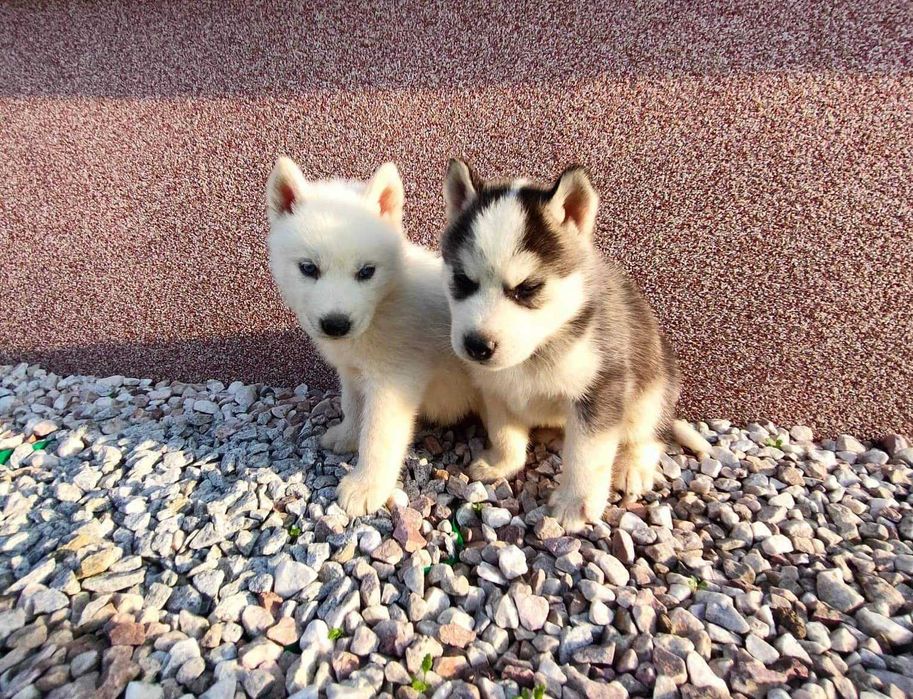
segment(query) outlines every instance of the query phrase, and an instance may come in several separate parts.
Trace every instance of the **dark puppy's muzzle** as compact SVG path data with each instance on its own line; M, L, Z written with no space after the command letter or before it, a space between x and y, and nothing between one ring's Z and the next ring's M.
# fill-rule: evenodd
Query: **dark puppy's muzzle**
M335 313L323 317L320 321L320 328L327 336L334 337L343 337L350 331L352 324L350 318L342 314Z
M475 361L482 362L489 360L493 355L497 345L493 340L478 333L470 333L464 336L464 348L468 356Z

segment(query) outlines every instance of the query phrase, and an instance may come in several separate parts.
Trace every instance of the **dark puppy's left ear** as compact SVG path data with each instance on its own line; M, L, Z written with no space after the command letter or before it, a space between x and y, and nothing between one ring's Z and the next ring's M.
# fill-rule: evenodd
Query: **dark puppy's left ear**
M452 157L449 162L445 178L444 193L446 212L448 222L453 221L464 209L468 207L477 196L479 191L482 187L482 183L469 166L462 160Z
M587 171L582 166L572 166L565 170L553 186L547 207L562 228L570 232L590 238L592 234L598 205L598 196L590 181Z

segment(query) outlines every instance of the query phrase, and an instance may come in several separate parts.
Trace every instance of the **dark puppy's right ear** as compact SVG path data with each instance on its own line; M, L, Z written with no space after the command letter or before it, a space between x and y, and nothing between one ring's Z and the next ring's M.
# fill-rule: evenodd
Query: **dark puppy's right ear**
M445 180L444 192L447 220L452 222L475 199L482 184L467 164L461 160L452 157L449 162Z
M266 199L268 218L272 222L283 216L293 213L294 209L304 201L308 187L307 182L299 167L289 157L281 156L277 160L267 183Z

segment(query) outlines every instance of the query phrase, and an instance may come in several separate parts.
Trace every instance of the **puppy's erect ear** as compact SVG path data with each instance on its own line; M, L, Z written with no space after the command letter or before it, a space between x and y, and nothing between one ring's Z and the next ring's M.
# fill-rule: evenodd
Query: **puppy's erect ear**
M466 163L456 158L451 158L449 162L445 180L444 192L447 220L452 221L476 198L478 191L482 187L482 183Z
M308 188L308 184L298 166L289 157L279 156L268 180L266 196L268 217L271 223L282 217L293 213L294 209L304 201Z
M397 229L401 228L402 222L404 202L404 189L399 172L395 164L390 161L379 166L365 187L364 196L369 203L376 206L380 216L394 225Z
M547 207L562 228L588 238L592 235L598 204L598 196L590 181L588 173L583 167L573 166L564 171L553 187Z

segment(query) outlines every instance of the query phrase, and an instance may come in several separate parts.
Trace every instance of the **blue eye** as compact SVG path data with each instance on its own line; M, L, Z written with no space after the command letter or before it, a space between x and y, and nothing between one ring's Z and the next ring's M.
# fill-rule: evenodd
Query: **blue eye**
M365 265L360 268L356 274L356 279L359 281L365 281L370 279L374 276L376 269L374 265Z
M319 267L312 262L307 260L298 263L299 270L303 276L314 279L318 279L320 275Z

